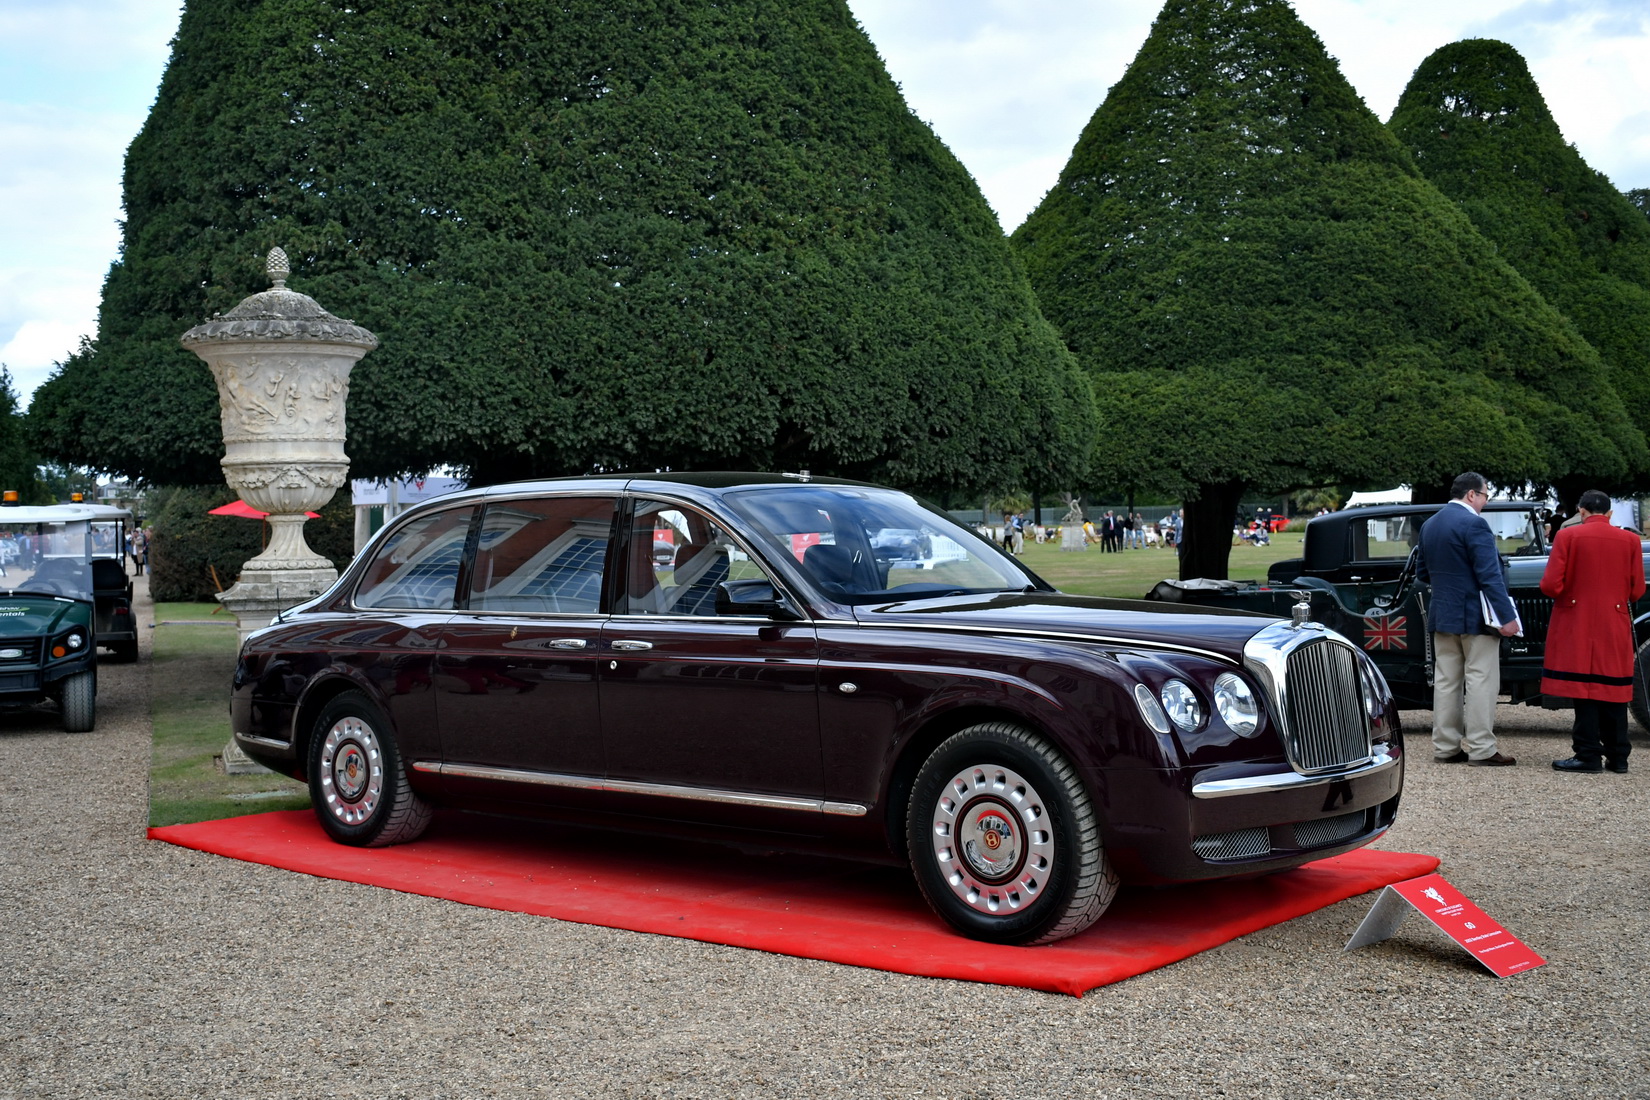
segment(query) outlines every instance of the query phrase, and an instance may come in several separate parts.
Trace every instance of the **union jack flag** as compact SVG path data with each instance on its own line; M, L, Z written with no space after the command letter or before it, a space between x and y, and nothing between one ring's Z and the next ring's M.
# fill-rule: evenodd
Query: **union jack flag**
M1384 649L1389 650L1407 650L1407 618L1402 616L1388 617L1366 616L1364 620L1365 632L1364 646L1366 650Z

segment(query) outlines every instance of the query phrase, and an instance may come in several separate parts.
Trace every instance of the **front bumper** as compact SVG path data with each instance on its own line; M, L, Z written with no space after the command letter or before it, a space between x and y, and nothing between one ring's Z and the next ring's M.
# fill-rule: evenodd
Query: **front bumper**
M1390 828L1396 816L1403 780L1403 750L1397 743L1377 746L1377 754L1364 764L1330 776L1310 777L1278 768L1256 775L1201 780L1178 769L1120 769L1102 774L1110 854L1117 869L1130 881L1158 884L1195 881L1284 870L1363 846Z

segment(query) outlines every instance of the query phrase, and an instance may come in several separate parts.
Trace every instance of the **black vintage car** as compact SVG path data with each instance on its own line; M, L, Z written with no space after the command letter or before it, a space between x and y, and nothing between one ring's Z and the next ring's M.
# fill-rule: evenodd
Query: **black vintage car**
M245 640L230 697L235 739L252 758L309 783L320 822L341 843L375 846L417 838L436 804L731 838L908 863L932 908L965 934L998 942L1043 943L1074 934L1101 916L1121 878L1161 883L1280 870L1367 844L1393 824L1404 774L1400 729L1386 684L1359 647L1321 625L1231 611L1065 596L947 516L898 491L853 482L757 474L690 474L541 481L459 493L413 509L380 532L333 588Z
M1382 671L1400 707L1430 709L1433 670L1430 633L1426 624L1427 586L1416 581L1413 555L1422 525L1444 505L1397 504L1355 507L1311 519L1304 534L1303 557L1274 563L1265 581L1164 581L1147 594L1148 599L1282 614L1303 597L1309 602L1311 616L1360 644ZM1509 592L1518 608L1524 635L1503 640L1501 648L1501 688L1511 703L1539 705L1545 701L1540 689L1547 626L1554 601L1539 590L1548 552L1538 505L1519 501L1489 501L1481 513L1496 535ZM1633 608L1637 658L1633 714L1650 730L1650 600L1648 596Z

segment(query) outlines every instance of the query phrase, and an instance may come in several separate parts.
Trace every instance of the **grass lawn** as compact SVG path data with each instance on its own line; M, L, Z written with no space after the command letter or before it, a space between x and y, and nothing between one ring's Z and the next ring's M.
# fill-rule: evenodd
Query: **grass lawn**
M215 760L229 740L228 699L238 646L234 618L223 612L213 615L216 604L164 603L155 605L151 699L153 742L150 782L150 824L156 826L199 821L278 809L301 809L310 806L307 791L302 784L278 775L226 776Z
M1062 551L1057 540L1039 545L1028 539L1021 561L1060 590L1075 594L1124 598L1142 598L1157 582L1178 577L1178 563L1174 552L1164 549L1134 549L1106 554L1095 544L1082 551ZM1301 556L1302 532L1281 532L1272 536L1270 546L1258 548L1249 545L1235 546L1230 551L1230 577L1237 580L1264 579L1268 567L1276 561Z

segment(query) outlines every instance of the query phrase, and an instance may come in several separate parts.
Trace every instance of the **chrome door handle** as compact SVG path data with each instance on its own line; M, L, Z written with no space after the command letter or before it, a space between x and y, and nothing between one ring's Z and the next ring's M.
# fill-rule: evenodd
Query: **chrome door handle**
M551 648L562 650L581 650L587 647L586 639L574 638L560 638L552 640L549 644Z
M645 651L653 648L652 643L641 640L618 639L612 642L612 649L623 651Z

